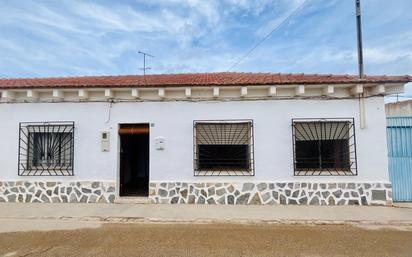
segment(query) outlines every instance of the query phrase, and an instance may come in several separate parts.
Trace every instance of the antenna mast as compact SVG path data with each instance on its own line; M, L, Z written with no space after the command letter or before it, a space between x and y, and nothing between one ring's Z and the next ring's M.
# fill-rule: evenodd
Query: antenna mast
M138 69L143 70L143 75L146 75L146 70L150 70L151 69L150 67L146 67L146 56L152 57L153 58L154 56L148 53L140 51L138 51L138 53L143 55L143 67Z

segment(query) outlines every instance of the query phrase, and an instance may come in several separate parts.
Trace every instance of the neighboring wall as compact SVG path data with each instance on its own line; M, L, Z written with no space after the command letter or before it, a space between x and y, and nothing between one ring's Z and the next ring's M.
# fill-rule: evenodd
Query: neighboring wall
M408 100L406 101L402 101L398 102L390 103L385 104L385 108L386 114L388 117L397 117L408 116L412 116L412 100Z
M0 104L0 181L58 181L62 182L83 181L94 181L116 183L118 174L118 158L119 138L117 134L118 123L151 123L150 132L150 181L154 183L167 182L250 182L257 183L261 181L284 182L378 182L389 183L387 167L386 128L383 97L365 99L367 128L359 129L358 100L283 100L192 102L187 101L169 102L99 103L32 103ZM293 177L292 137L291 118L350 118L355 117L356 131L356 142L358 165L358 176L338 177ZM193 120L254 119L255 177L193 177ZM75 161L73 177L17 177L19 123L28 121L75 121ZM111 152L102 152L100 148L100 131L111 131ZM165 137L165 150L155 150L155 138L160 136Z

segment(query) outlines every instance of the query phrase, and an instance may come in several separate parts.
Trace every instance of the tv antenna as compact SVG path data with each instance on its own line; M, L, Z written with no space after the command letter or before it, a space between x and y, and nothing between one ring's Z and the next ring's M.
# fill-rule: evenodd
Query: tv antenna
M146 73L146 70L150 70L152 68L150 67L146 67L146 56L151 57L153 58L154 56L148 53L140 51L138 51L138 53L143 55L143 67L138 69L143 70L143 75L147 74Z

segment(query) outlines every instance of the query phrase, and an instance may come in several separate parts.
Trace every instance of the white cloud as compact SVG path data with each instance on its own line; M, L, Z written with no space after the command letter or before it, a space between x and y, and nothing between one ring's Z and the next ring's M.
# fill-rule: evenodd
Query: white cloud
M224 71L303 2L302 0L155 0L115 1L111 2L63 0L58 2L40 0L32 1L27 0L23 3L16 1L3 4L0 13L0 64L3 68L0 72L0 76L22 76L116 74L136 73L141 61L136 50L145 50L157 56L148 61L154 73L171 72L193 72ZM273 35L234 70L242 71L258 71L324 73L356 73L356 43L354 37L353 3L336 0L317 0L310 3L285 29L282 34ZM366 12L365 29L365 65L367 73L412 73L412 33L408 21L408 10L400 6L408 6L408 0L400 0L399 9L395 17L383 6L391 4L380 0L378 5L369 0L364 4L366 11L375 6L373 12ZM379 26L391 26L399 30L384 29L378 36L368 32L381 31L367 20L376 20L375 16L382 17ZM342 30L344 26L350 28L350 34Z
M397 50L392 51L383 47L379 47L381 48L368 48L364 49L364 57L368 62L375 63L382 63L395 61L402 58L408 59L412 61L412 49L408 50L407 49L399 50L401 51Z

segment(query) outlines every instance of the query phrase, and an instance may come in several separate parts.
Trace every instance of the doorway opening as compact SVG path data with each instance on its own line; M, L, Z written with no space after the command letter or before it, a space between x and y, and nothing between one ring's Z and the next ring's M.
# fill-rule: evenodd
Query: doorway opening
M120 185L119 196L132 196L147 197L149 189L149 124L121 124L119 129L120 143Z

